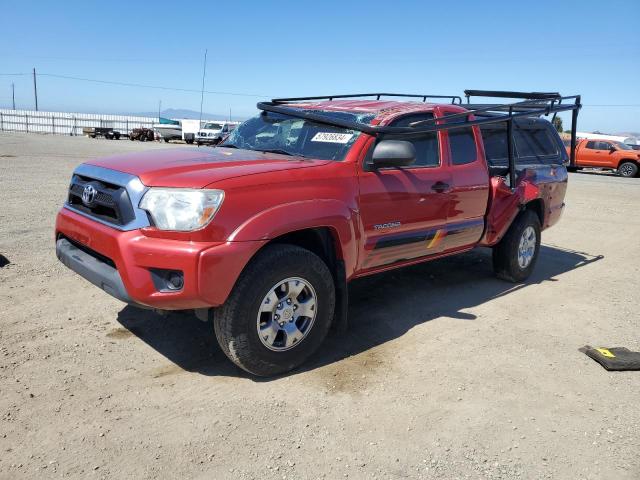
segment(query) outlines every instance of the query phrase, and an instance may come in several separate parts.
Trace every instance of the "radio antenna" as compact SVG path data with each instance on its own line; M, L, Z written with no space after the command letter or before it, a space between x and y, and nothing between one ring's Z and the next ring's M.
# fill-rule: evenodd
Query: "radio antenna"
M204 59L203 71L202 82L201 96L200 111L200 116L199 120L200 122L198 128L199 130L202 122L202 120L203 100L204 96L204 90L206 73L207 55L207 49L205 50Z

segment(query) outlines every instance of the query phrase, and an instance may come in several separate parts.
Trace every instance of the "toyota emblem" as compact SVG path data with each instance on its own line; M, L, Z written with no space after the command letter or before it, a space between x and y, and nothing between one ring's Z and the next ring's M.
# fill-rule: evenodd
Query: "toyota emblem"
M92 206L95 200L98 193L94 186L89 184L84 187L82 194L82 201L85 206L90 207Z

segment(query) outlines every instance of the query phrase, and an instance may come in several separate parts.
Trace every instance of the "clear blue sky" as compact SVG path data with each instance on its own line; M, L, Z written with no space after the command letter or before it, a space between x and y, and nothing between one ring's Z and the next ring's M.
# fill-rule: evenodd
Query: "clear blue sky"
M513 1L379 2L331 1L121 2L4 0L1 7L3 40L0 46L0 74L30 72L33 67L40 73L195 90L200 91L204 49L210 50L205 90L270 96L287 96L382 91L461 94L464 88L557 91L567 94L582 93L585 105L578 128L611 132L640 131L640 1ZM200 93L100 84L41 75L38 80L40 110L100 112L129 112L156 111L160 99L163 107L199 110ZM256 96L205 94L204 111L246 117L255 113ZM0 106L11 106L11 82L15 82L17 108L33 108L32 77L0 75Z

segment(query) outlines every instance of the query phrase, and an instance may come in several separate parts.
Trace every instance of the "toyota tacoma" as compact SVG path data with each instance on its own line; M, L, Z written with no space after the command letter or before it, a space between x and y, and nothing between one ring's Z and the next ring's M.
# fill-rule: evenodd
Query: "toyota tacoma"
M494 272L503 279L523 283L532 272L540 251L541 231L555 224L561 216L567 184L567 152L551 123L542 117L564 111L573 111L573 139L580 97L547 93L466 91L467 98L400 94L367 94L281 99L258 103L260 114L238 126L218 147L203 149L191 147L114 156L85 162L74 170L65 204L58 213L55 230L56 254L66 266L121 301L144 308L163 310L194 310L199 319L212 321L219 345L232 362L254 375L267 376L286 372L300 365L320 346L332 325L345 329L349 282L356 278L464 252L477 247L492 247ZM472 96L519 99L512 103L475 104L469 101Z

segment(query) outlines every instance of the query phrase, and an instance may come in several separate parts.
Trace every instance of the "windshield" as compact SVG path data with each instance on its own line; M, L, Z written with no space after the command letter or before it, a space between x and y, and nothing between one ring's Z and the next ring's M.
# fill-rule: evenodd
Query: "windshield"
M267 151L326 160L343 160L349 149L358 137L360 132L343 128L315 122L287 115L269 112L264 112L259 115L239 125L220 146L228 146L252 150ZM368 123L375 117L371 114L360 114L344 112L312 111L318 114L341 119Z
M633 150L633 148L621 142L619 142L615 141L617 142L613 142L616 147L621 150Z
M221 124L213 123L205 123L203 129L221 130L222 126Z

